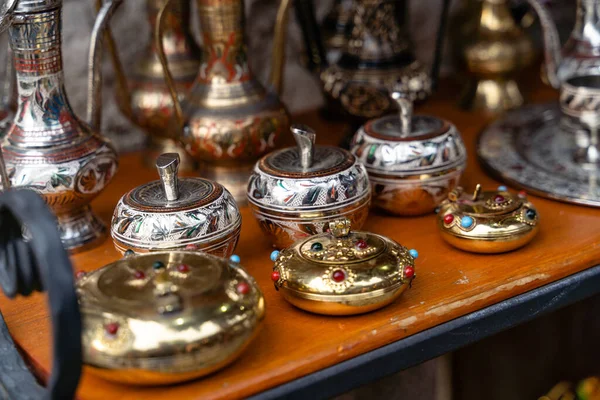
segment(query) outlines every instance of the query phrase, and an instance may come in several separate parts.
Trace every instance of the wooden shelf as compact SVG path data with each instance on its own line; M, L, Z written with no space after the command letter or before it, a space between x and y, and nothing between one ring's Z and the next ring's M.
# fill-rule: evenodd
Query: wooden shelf
M444 243L437 232L434 215L412 218L391 217L376 211L372 212L365 229L388 236L408 247L418 249L420 256L416 263L417 278L412 287L397 301L384 309L365 315L350 317L327 317L310 314L290 306L274 289L269 277L272 265L269 259L271 249L247 207L242 207L243 225L240 242L236 251L248 271L256 278L266 297L267 313L263 328L256 340L237 362L223 370L203 379L184 384L161 388L141 388L114 384L84 373L78 393L81 399L230 399L250 396L289 382L391 344L403 343L403 339L580 272L600 263L600 212L596 209L577 206L531 197L539 211L541 222L540 234L529 245L518 251L501 255L476 255L457 250ZM13 336L41 376L47 376L51 363L49 320L44 296L38 294L28 298L22 298L12 301L0 297L0 307ZM418 112L434 114L454 122L463 134L469 151L469 164L462 185L470 190L479 182L486 188L495 188L499 184L483 174L475 158L474 147L477 133L492 119L484 115L461 111L456 106L456 92L450 88L445 90L423 106ZM132 187L157 178L156 172L142 167L141 154L123 155L118 173L108 189L92 204L95 210L108 224L118 198ZM119 258L109 238L100 246L72 257L76 270L93 270ZM295 120L312 126L318 131L320 143L338 143L346 128L343 124L324 122L315 111L298 116ZM535 99L541 101L553 99L555 95L551 90L535 91Z

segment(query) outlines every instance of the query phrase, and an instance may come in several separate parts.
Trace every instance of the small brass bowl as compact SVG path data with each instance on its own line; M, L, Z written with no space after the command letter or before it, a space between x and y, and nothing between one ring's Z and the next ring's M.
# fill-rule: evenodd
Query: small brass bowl
M539 216L534 206L528 201L524 192L515 195L507 191L507 187L501 186L497 191L481 192L481 188L479 184L473 196L465 195L460 187L454 190L440 207L438 215L438 225L443 239L452 245L462 250L479 253L501 253L517 249L527 244L534 238L538 231Z
M88 371L108 380L135 385L158 385L171 384L197 378L211 373L233 362L251 342L257 333L265 314L265 303L262 293L252 277L235 262L198 252L179 252L173 251L136 255L130 252L122 259L79 278L76 285L83 321L83 357Z
M398 298L410 285L415 276L414 261L419 254L414 250L409 250L388 238L366 232L350 232L350 222L346 220L339 220L329 224L331 233L319 234L297 242L292 246L279 252L275 251L270 257L275 263L271 277L277 290L281 292L285 299L297 307L314 313L330 315L349 315L365 313L384 307Z

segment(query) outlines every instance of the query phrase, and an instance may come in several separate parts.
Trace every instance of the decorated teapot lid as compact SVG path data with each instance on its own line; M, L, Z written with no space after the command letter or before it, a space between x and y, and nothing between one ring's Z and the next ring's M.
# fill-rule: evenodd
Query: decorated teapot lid
M408 174L441 172L466 165L466 150L461 137L455 126L447 121L434 116L420 115L413 115L413 104L402 92L392 92L392 98L397 102L400 115L389 115L369 121L358 130L352 142L351 150L365 165L369 172L394 175L403 175Z
M256 165L249 181L248 196L250 202L281 208L311 208L334 205L362 198L370 195L370 188L366 171L351 153L346 150L337 147L315 145L316 135L315 131L305 125L293 125L291 129L298 146L275 151L263 157Z
M115 209L112 222L111 233L118 247L122 247L123 251L127 249L149 250L183 248L188 245L238 233L241 225L241 217L238 207L231 194L218 183L198 177L178 178L179 155L175 153L166 153L158 157L156 164L160 176L160 180L150 182L133 189L122 197Z
M263 295L252 277L236 262L198 252L159 252L140 255L128 252L124 258L79 278L76 285L83 321L84 362L105 378L136 384L167 384L202 376L233 361L253 338L264 316L265 306Z
M441 205L438 214L438 224L445 239L455 246L470 251L489 253L508 251L521 246L529 242L537 232L539 219L538 213L534 206L527 199L526 195L523 191L517 195L509 192L505 186L500 186L497 191L481 192L481 186L477 185L474 194L470 195L464 193L460 187L452 191L447 198Z
M386 237L367 232L350 232L350 221L342 219L329 224L331 232L315 235L297 242L287 249L273 252L271 258L275 263L271 277L276 287L292 304L312 312L327 314L355 314L370 311L387 305L402 293L415 277L415 267L414 262L418 255L417 250L410 250Z

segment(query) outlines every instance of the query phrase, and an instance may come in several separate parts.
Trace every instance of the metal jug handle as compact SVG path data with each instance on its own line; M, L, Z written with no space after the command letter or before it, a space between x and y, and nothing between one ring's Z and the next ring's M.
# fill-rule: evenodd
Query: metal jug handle
M131 95L126 75L124 71L123 65L120 59L115 41L109 26L107 27L104 39L108 48L111 61L116 78L116 89L118 98L121 100L120 104L122 108L122 111L128 118L133 119L133 114L131 100ZM96 12L99 13L102 5L103 0L95 0Z
M440 15L439 26L438 31L436 37L434 57L430 72L432 88L431 87L432 91L435 91L438 85L440 69L442 60L445 34L450 6L451 0L442 0L442 9Z
M544 46L544 55L545 67L547 79L551 86L555 88L559 88L561 83L557 73L561 60L561 48L560 39L557 28L550 13L540 0L527 0L528 4L533 8L539 19L542 27Z
M156 27L154 40L158 55L163 71L164 78L173 102L176 130L174 133L168 135L175 138L179 138L179 133L183 132L184 122L183 114L181 104L179 100L176 87L171 73L168 66L168 61L165 54L163 41L164 33L164 21L167 9L171 4L172 0L166 0L158 13L156 19Z
M294 2L295 14L300 26L303 37L305 50L307 54L307 66L310 71L316 74L325 69L328 65L325 48L319 25L316 18L314 4L313 0L298 0Z
M273 47L272 61L270 81L272 86L278 95L281 94L283 87L283 74L285 63L285 51L287 27L289 16L289 8L292 0L281 0L277 14L274 32Z
M101 70L102 48L102 40L110 19L123 0L105 0L95 21L90 40L89 54L88 59L88 86L87 109L87 121L91 128L97 133L100 129L102 110L102 77Z
M6 56L6 63L4 80L0 86L0 106L6 106L11 107L13 103L13 96L15 80L12 53L10 46L8 46Z

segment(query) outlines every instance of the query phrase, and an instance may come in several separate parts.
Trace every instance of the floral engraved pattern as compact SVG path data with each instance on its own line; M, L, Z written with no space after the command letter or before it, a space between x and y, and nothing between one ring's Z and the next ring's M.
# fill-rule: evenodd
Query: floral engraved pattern
M238 230L241 224L241 216L238 208L233 198L229 192L223 191L222 195L211 204L187 211L178 211L168 212L168 208L157 212L136 210L124 202L125 196L120 200L114 212L111 224L111 234L116 241L131 247L149 250L159 248L180 247L186 244L198 244L203 241L208 241L222 236L230 242L233 233Z

